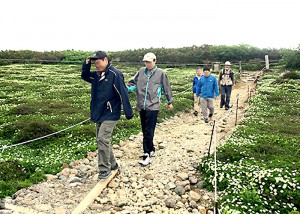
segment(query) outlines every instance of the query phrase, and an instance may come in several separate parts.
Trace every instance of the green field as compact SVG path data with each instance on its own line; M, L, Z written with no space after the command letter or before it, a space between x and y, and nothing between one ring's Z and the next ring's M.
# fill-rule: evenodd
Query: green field
M0 148L5 145L12 145L39 137L58 131L85 120L89 118L90 84L81 79L81 65L64 65L16 64L14 65L0 66L0 113ZM25 187L44 179L44 174L60 172L63 163L68 163L86 156L88 151L96 151L96 146L94 133L95 125L91 122L87 122L52 137L27 144L6 149L0 153L2 160L0 164L0 198L12 194L20 188ZM166 102L164 101L159 116L159 121L175 114L176 112L191 108L193 96L191 90L193 77L195 73L195 68L180 69L176 68L166 68L174 95L174 111L166 111ZM128 121L123 115L113 133L113 143L118 143L122 139L140 131L140 123L137 108L133 119ZM141 66L130 67L123 65L115 66L123 72L127 82ZM135 94L131 92L131 104L135 107Z
M217 179L220 198L219 204L223 211L222 213L290 213L291 211L300 209L300 131L300 72L288 72L279 77L279 73L272 73L266 74L258 86L258 93L250 99L250 107L246 114L246 120L244 124L240 125L223 146L217 150ZM207 183L207 188L213 190L214 163L213 159L203 159L200 165L200 170L203 174Z

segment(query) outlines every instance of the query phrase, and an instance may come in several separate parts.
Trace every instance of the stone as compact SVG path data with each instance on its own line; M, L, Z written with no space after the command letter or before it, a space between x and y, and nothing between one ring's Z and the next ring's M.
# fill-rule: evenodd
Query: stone
M126 144L126 142L124 141L120 141L119 144L120 147L124 147Z
M44 211L53 210L52 206L49 204L39 204L35 206L35 210Z
M165 149L166 145L165 147L165 144L161 143L163 144L159 144L158 147L158 149Z
M137 144L135 143L130 142L130 143L127 144L128 148L132 149L137 148Z
M57 174L60 175L68 177L70 173L70 169L68 168L63 169L60 173Z
M183 172L182 172L177 175L182 181L187 180L189 176L188 175L187 173Z
M114 153L116 158L120 158L123 157L123 152L121 151L117 151Z
M108 185L109 188L115 188L119 186L119 184L114 181L111 181Z
M153 180L154 178L154 176L152 174L148 173L144 175L144 178L149 180Z
M47 181L53 181L59 178L57 177L59 176L48 174L45 175L47 179Z
M131 141L135 140L134 139L134 136L130 136L129 139Z
M202 214L206 214L206 208L201 206L199 208L200 213Z
M185 188L182 186L176 186L176 188L174 190L175 193L180 196L184 194L185 192Z
M183 208L186 206L180 201L179 200L176 204L176 208L178 209Z
M121 189L122 190L120 190L116 193L117 197L118 201L117 199L117 204L115 204L119 207L121 207L127 204L128 202L127 198L126 193L125 191Z
M165 188L168 190L173 189L177 188L176 187L176 185L175 184L170 182L171 183L166 184Z
M88 152L88 156L92 157L96 157L97 155L97 153L95 152Z
M202 189L203 189L203 188L206 183L205 181L199 181L196 185L197 188Z
M63 163L62 167L65 168L69 168L69 165L67 163Z
M120 147L120 146L115 144L111 146L113 147L111 148L115 149L119 149ZM125 142L124 141L124 143L125 143Z
M70 185L68 186L72 187L81 186L83 184L79 182L73 182L75 183L70 183Z
M189 206L193 209L198 208L198 206L196 202L192 200L191 200L189 204Z
M82 182L80 178L76 177L74 177L70 179L69 178L68 183L77 183L75 182L81 183Z
M199 180L195 177L189 177L190 184L194 184L193 185L197 183L198 181Z
M183 186L184 187L190 184L190 181L188 180L184 180L186 181L182 181L175 184L178 186Z
M210 200L210 197L207 195L205 195L201 198L204 200Z
M168 197L165 201L165 203L166 207L170 208L174 208L176 204L176 202L177 202L175 197L173 196Z
M120 180L124 183L128 183L129 182L129 178L128 177L124 177Z
M56 208L55 210L55 214L66 214L66 210L62 208Z
M83 161L84 164L88 165L90 162L87 158L84 158Z
M201 197L199 193L198 195L198 193L194 191L190 191L189 196L190 196L190 200L192 200L196 202L200 200Z

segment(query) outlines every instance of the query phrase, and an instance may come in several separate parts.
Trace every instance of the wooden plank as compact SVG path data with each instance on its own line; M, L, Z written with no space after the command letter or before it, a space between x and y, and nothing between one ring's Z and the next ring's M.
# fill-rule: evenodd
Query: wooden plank
M32 210L28 208L24 207L17 206L12 204L5 204L5 208L19 213L26 214L39 214L39 213Z
M113 170L111 175L106 179L104 180L100 180L95 186L80 203L72 212L72 214L79 214L83 212L89 205L93 203L95 199L99 196L103 189L105 189L109 183L115 176L117 174L118 170Z

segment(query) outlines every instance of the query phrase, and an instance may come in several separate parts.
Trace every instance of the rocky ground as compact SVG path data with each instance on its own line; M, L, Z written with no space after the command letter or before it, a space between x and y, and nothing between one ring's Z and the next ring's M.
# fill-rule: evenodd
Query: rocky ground
M203 156L207 155L212 130L212 126L204 123L201 116L194 116L191 110L179 114L158 125L155 134L156 157L151 158L152 162L149 166L141 167L138 162L142 153L142 134L135 135L117 145L113 145L115 154L120 164L120 171L99 196L92 205L88 207L84 213L118 213L122 214L143 213L206 213L206 209L211 208L213 200L213 193L203 189L204 181L201 180L201 175L197 169L198 164ZM98 175L97 162L97 153L89 152L87 158L64 165L65 169L56 175L47 175L47 181L19 190L13 197L9 197L4 200L4 204L10 204L31 209L23 212L6 209L0 209L0 213L54 213L59 214L70 213L96 184ZM226 120L218 121L217 136L218 144L222 143L234 129L235 119L235 109ZM246 105L245 101L248 90L247 83L242 81L234 87L232 94L232 104L237 94L240 94L238 113L238 121L242 119ZM217 121L225 116L229 112L219 108L219 98L215 102L215 114L212 118Z

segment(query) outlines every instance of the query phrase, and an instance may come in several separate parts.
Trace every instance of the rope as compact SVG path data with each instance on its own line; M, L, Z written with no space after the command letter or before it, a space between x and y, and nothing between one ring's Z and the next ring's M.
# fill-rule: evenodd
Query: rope
M230 108L225 116L220 118L218 121L214 121L213 131L212 134L214 145L214 197L215 205L214 209L210 209L208 210L213 210L214 214L221 214L221 210L218 209L217 182L217 130L216 132L217 128L219 122L226 120L224 119L228 118L235 108L237 102L241 95L237 94L236 97L234 104L233 105L232 104L233 108ZM259 72L257 73L254 80L244 87L247 87L256 82L261 73L266 69L264 68ZM243 96L244 97L248 95Z
M190 87L185 90L177 93L178 94L173 95L173 97L177 96L178 95L186 92L192 89Z
M91 119L89 118L85 120L73 125L61 130L44 136L40 137L30 140L16 144L11 145L7 146L7 145L2 146L2 152L3 154L4 150L12 147L15 147L29 143L42 139L47 138L54 135L58 134L74 127L86 122L87 121Z

